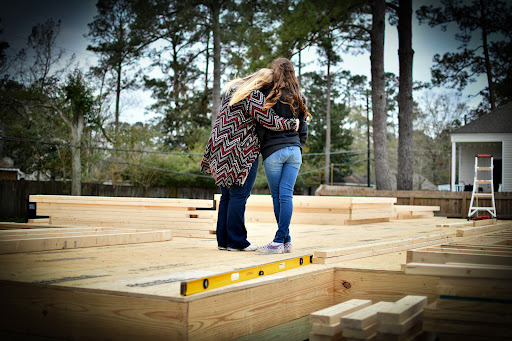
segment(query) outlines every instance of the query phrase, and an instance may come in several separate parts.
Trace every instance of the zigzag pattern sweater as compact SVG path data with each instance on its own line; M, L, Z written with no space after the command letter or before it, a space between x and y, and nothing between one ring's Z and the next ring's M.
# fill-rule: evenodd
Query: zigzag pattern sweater
M201 164L201 173L210 173L218 186L229 187L233 185L243 186L252 166L260 151L260 143L256 131L256 122L271 130L279 131L296 129L296 120L282 118L276 115L273 109L263 110L262 108L265 103L265 96L258 90L252 91L247 98L230 107L229 105L234 89L223 96L220 111L210 135Z

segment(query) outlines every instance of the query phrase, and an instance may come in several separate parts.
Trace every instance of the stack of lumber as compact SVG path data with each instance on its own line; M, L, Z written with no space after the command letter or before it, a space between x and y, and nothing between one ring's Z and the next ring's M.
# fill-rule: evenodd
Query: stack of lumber
M358 224L389 221L395 217L394 204L397 198L353 197L330 197L308 196L293 196L293 207L292 224L342 225ZM246 222L276 223L276 220L273 209L273 203L270 195L251 195L248 199L246 206L245 218ZM218 209L221 195L218 193L215 197Z
M405 219L424 218L433 217L435 212L440 210L440 206L431 206L409 205L394 205L394 208L396 216L395 219Z
M381 301L373 304L370 300L353 299L310 314L309 318L313 329L309 335L309 341L322 340L412 340L423 335L422 321L423 317L423 308L427 302L427 296L406 296L396 302L387 302Z
M342 328L340 322L340 318L360 309L367 307L371 305L371 301L369 300L352 299L348 301L332 306L310 314L309 318L312 325L312 330L309 335L309 341L338 340L342 339Z
M340 322L343 332L343 337L354 340L369 340L376 339L379 327L379 322L377 319L377 313L381 311L385 311L393 307L393 302L384 302L382 301L361 309L345 316L341 317Z
M215 226L216 214L213 208L213 200L185 199L116 197L35 195L31 195L28 201L36 203L36 212L38 216L49 216L49 225L69 226L112 227L122 227L160 229L170 229L175 237L215 238Z
M349 260L361 258L402 251L425 246L445 243L451 240L456 235L453 233L444 233L442 234L436 234L422 237L410 238L398 240L360 245L326 250L315 251L313 261L314 264L329 264Z
M415 340L423 334L423 309L427 303L427 296L414 296L410 295L404 297L396 302L391 306L378 312L377 317L379 324L377 339L380 340Z
M433 248L424 248L417 250L409 250L407 256L406 273L439 276L440 280L436 289L439 296L438 300L425 308L424 313L424 329L436 333L440 340L463 339L467 340L512 339L512 229L508 228L501 231L480 236L471 237L461 242L448 244Z
M109 228L95 228L89 227L85 228L76 227L72 228L52 228L4 230L0 231L0 254L24 252L43 251L105 246L151 242L167 241L172 239L172 234L170 230L161 230Z

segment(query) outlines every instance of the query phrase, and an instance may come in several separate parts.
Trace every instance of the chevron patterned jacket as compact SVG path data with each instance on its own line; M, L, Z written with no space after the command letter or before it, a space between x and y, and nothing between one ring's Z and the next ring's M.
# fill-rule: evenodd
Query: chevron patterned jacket
M256 121L269 129L278 131L285 130L294 130L296 126L296 120L282 118L276 115L273 109L263 110L262 108L265 103L265 96L258 90L252 91L247 98L231 106L229 105L234 89L222 97L220 111L210 135L201 164L201 173L210 173L218 186L229 187L234 184L240 186L244 184L251 168L260 151L260 143L256 131Z

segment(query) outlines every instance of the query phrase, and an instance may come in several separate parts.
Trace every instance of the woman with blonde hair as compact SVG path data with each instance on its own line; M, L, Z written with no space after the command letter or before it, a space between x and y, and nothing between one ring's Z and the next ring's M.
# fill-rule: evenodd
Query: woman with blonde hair
M256 122L268 129L277 131L298 130L299 122L294 118L283 118L276 115L273 109L263 109L265 98L260 90L269 87L272 83L273 70L269 69L262 69L246 77L229 82L222 98L219 114L212 129L201 164L201 172L210 173L221 190L221 199L219 205L217 225L216 229L218 248L222 250L226 249L232 251L255 251L258 247L248 242L244 218L246 201L250 194L256 178L258 165L258 156L260 152L260 142L256 132Z
M299 118L300 122L298 131L272 131L263 127L258 128L261 144L261 150L265 172L273 201L274 213L277 221L278 229L272 242L259 248L259 251L267 253L283 253L292 251L292 247L289 227L293 210L293 193L294 187L302 161L302 148L306 142L308 133L306 120L311 119L311 115L308 111L296 77L291 61L285 58L277 58L273 64L273 86L263 92L266 97L266 103L262 109L274 109L278 115L284 118Z

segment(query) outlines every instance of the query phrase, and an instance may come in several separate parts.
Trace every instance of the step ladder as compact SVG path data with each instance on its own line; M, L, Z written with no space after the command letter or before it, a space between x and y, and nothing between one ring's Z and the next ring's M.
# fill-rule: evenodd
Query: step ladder
M493 155L489 154L477 154L475 158L475 171L472 196L470 206L468 213L468 219L476 213L478 217L478 211L487 211L492 217L490 218L496 218L496 212L494 196L493 175ZM479 198L486 199L491 199L492 206L479 206Z

